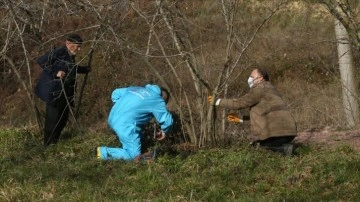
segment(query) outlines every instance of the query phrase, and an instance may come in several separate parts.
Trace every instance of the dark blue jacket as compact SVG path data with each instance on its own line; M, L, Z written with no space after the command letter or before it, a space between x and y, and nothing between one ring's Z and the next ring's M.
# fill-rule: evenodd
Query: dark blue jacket
M37 60L37 62L43 70L35 88L35 94L43 101L49 104L54 102L58 98L65 92L67 97L69 101L73 106L76 86L76 79L77 73L88 73L91 68L84 66L79 66L75 64L75 56L71 55L67 49L65 45L59 48L53 49L42 56ZM55 76L60 71L65 71L65 78L61 79Z

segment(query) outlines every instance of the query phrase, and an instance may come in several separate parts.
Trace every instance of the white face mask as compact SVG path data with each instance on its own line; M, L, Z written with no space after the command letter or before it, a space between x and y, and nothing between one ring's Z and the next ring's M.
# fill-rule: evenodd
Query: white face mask
M256 80L252 77L249 77L248 80L248 84L250 88L254 85L254 80Z

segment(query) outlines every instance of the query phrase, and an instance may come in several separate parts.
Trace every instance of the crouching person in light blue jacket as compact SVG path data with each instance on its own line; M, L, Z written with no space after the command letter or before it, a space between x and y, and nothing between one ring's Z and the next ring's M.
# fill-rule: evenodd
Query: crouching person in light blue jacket
M161 127L161 132L157 134L157 140L162 140L169 131L173 123L172 114L167 110L166 105L169 99L169 91L156 85L147 84L145 87L133 86L125 88L118 88L113 91L111 98L114 104L110 112L108 119L108 123L112 130L114 130L118 137L122 145L122 148L100 147L97 148L97 158L104 160L134 160L137 156L141 154L141 144L140 137L141 127L149 122L153 118L155 118Z

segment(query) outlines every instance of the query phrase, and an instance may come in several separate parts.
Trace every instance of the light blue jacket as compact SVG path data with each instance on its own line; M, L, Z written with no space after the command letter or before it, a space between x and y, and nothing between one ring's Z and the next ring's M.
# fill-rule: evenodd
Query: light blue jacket
M125 88L121 88L115 89L112 93L111 98L114 104L111 110L108 118L108 122L111 128L118 129L132 125L139 127L147 123L154 117L160 125L162 130L166 133L169 131L173 123L172 114L167 110L165 102L161 96L161 91L160 87L156 85L151 85L149 84L144 87L133 86Z

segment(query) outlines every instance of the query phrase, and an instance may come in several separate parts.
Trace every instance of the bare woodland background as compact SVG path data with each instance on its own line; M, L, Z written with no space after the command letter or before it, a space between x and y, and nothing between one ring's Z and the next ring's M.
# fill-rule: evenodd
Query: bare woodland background
M177 119L177 126L175 133L186 141L199 145L222 142L228 139L240 138L248 132L248 124L238 125L226 122L225 115L234 111L216 110L207 103L207 95L226 97L239 97L248 91L247 78L253 65L267 68L270 73L270 79L282 93L297 123L299 131L315 128L329 127L339 129L349 129L344 113L341 83L334 26L334 19L338 18L348 30L352 44L356 89L358 88L359 38L357 26L359 6L357 1L329 1L255 0L250 1L242 0L166 0L79 0L75 1L61 0L49 1L11 0L1 0L0 41L1 46L0 61L0 124L4 127L38 128L35 106L39 108L41 119L44 114L44 104L31 93L41 70L35 60L52 47L62 45L65 35L72 32L80 33L85 41L77 58L80 64L87 64L91 58L92 71L88 76L77 120L78 125L74 124L75 117L71 117L69 127L82 127L94 131L107 129L107 116L111 107L110 94L114 88L132 85L143 85L149 81L169 88L172 94L169 108ZM337 9L331 9L333 5L344 8L348 18L337 15ZM78 82L80 87L84 78L81 74ZM91 48L94 52L90 58Z

